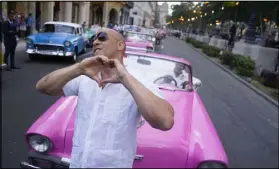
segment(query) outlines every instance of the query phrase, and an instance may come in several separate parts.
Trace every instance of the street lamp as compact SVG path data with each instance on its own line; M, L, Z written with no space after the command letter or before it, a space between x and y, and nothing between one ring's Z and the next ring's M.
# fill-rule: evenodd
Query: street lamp
M194 17L190 19L193 21L196 19Z
M214 12L214 10L212 10L212 15Z
M190 19L187 20L190 21Z
M224 7L222 7L221 10L224 10Z
M239 2L236 2L237 7L239 4Z
M207 16L207 13L203 14L206 16Z
M202 15L199 16L202 17Z
M193 13L196 13L196 10L194 10Z

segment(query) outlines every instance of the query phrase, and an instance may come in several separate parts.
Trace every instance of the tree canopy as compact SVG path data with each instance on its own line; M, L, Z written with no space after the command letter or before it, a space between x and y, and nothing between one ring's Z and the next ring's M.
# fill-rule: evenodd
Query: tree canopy
M268 20L275 21L278 26L279 22L279 6L276 1L263 1L259 2L255 1L249 1L231 2L227 1L225 2L217 1L215 2L202 2L196 5L193 4L193 2L184 2L178 5L172 5L172 11L173 9L172 15L167 18L167 22L172 23L175 25L187 24L195 22L199 20L200 17L204 23L208 24L212 23L213 25L217 20L222 21L227 21L232 20L238 22L248 22L253 12L257 18L255 22L256 25L260 25L264 20ZM179 18L185 19L183 20Z

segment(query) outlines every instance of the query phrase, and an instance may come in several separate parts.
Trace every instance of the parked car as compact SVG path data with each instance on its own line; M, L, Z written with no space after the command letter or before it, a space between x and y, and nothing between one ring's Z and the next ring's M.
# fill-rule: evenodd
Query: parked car
M76 61L80 53L86 51L86 47L88 43L88 40L84 34L82 26L78 24L73 23L61 22L55 22L51 21L44 24L43 29L39 33L30 35L26 39L26 51L29 55L30 60L36 59L37 55L48 55L65 57L69 57L73 60Z
M126 46L127 50L145 51L152 52L154 51L155 47L154 48L155 38L150 34L148 34L139 32L135 32L127 31L129 32L125 32L124 34L126 41Z
M192 82L192 68L189 62L181 58L174 57L160 54L134 51L126 51L126 56L123 63L134 68L130 73L139 76L143 76L157 85L165 99L173 106L175 112L174 117L174 125L170 131L163 131L152 128L143 118L138 122L137 139L137 152L134 161L133 168L227 168L228 164L227 157L217 133L211 120L197 91L198 88L194 88ZM28 156L29 162L21 162L21 167L25 167L34 168L38 167L43 168L58 168L69 167L71 156L72 143L77 97L72 95L71 97L62 97L42 114L32 125L28 130L25 136L26 142L29 148ZM188 75L181 79L171 78L168 76L173 76L174 72L179 72L177 68L182 69ZM184 86L179 84L184 82Z

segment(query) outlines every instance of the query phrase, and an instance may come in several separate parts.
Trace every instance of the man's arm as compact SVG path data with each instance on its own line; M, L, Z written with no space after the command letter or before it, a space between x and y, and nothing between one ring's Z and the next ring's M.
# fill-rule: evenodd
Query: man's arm
M53 96L59 96L64 94L63 89L63 88L66 84L66 83L75 78L83 74L83 69L80 68L78 64L74 64L74 65L64 68L57 70L47 75L38 81L37 86L36 84L36 89L45 94Z
M126 74L122 79L122 83L132 95L139 109L139 110L146 121L154 128L166 131L166 130L170 130L173 126L174 122L174 111L171 105L166 101L153 94L153 93L138 81L131 75L131 74L127 73Z

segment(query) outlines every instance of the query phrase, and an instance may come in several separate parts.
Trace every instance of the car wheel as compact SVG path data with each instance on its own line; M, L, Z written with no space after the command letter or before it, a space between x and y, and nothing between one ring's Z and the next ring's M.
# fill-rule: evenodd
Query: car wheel
M75 52L75 53L72 57L72 62L77 62L78 58L78 53L76 49Z
M29 59L32 60L32 61L36 59L36 55L34 54L29 54Z
M86 53L87 49L87 45L86 45L83 50L82 53Z

